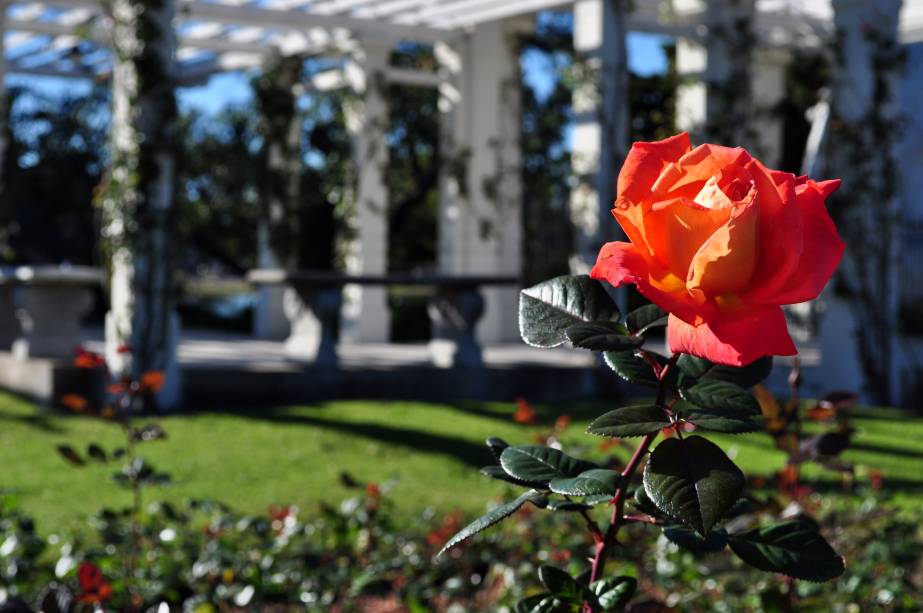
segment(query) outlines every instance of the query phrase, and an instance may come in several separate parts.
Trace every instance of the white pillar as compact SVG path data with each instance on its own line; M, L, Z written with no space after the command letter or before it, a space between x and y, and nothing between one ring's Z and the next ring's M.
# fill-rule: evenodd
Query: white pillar
M856 355L863 367L867 387L873 401L891 403L900 401L902 388L921 374L907 371L906 345L900 335L897 316L901 289L898 282L901 200L897 148L901 133L899 91L902 68L899 57L902 50L897 35L902 0L833 0L834 20L838 41L831 95L831 117L825 155L830 175L843 179L842 187L832 200L830 209L838 216L839 228L848 247L840 272L853 293L851 304L855 318L853 330L830 330L834 334L853 333L856 340Z
M571 193L570 211L575 230L575 253L571 261L572 273L586 273L592 267L602 244L615 239L620 231L611 214L618 172L628 148L628 73L625 40L625 2L621 0L578 0L574 5L574 48L582 60L583 75L574 92L573 105L576 118L573 136L572 167L578 183Z
M388 161L388 147L386 138L389 126L385 73L393 44L387 40L365 39L355 58L359 71L355 71L353 86L360 95L360 101L347 111L347 124L353 136L354 157L357 171L356 211L353 226L355 237L347 262L347 272L352 274L383 275L388 272L388 196L386 180ZM387 342L390 337L390 312L387 299L387 290L383 287L354 285L345 287L341 339L350 342Z
M180 381L176 354L180 326L176 314L171 228L176 180L174 150L177 127L174 76L175 35L173 31L174 2L165 0L155 5L137 0L114 0L112 7L114 58L112 85L113 105L111 128L112 156L103 200L104 238L111 253L111 309L106 318L106 360L113 371L137 377L148 371L162 371L167 383L157 399L161 409L176 407L180 399Z
M754 42L753 21L755 10L754 0L676 0L674 7L677 13L700 22L699 38L677 38L677 70L682 84L677 88L676 121L678 129L689 131L695 142L709 141L729 146L753 147L754 137L751 74Z
M284 340L291 330L284 306L284 299L285 287L272 285L274 286L260 286L257 290L257 299L254 310L253 321L253 334L255 338L270 340ZM271 247L269 224L267 220L260 220L257 230L258 267L262 269L278 268L280 264Z
M440 108L443 112L441 154L443 159L439 221L439 267L443 273L456 275L520 276L522 263L521 250L521 167L519 142L521 130L521 83L518 36L524 29L533 27L531 20L517 19L479 24L454 48L440 46L439 57L454 78L441 89ZM478 339L483 344L518 341L518 288L484 288L485 314L477 328Z
M775 109L787 94L786 81L786 71L792 55L784 49L759 49L754 51L752 66L752 79L751 88L753 104L752 137L750 144L757 155L769 168L778 168L782 158L784 143L784 122Z
M277 53L268 59L260 76L253 84L257 110L261 116L262 129L265 142L267 179L261 190L264 201L256 234L259 268L297 267L297 238L304 235L305 229L299 226L298 210L301 205L300 186L302 164L301 149L301 118L297 109L297 96L302 87L304 59L301 55L282 56ZM288 336L290 326L283 306L285 289L282 285L260 286L254 316L254 334L257 338L281 340Z

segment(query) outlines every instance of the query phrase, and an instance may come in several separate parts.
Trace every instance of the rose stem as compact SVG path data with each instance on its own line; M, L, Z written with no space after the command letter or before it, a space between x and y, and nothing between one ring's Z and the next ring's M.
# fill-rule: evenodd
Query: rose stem
M600 578L609 551L615 542L617 534L622 524L622 513L624 506L624 496L633 475L649 447L656 437L658 432L648 434L644 437L621 474L622 478L621 484L617 490L612 502L613 509L608 528L602 540L596 542L596 550L591 569L590 584ZM656 402L657 406L663 406L665 401L667 389L667 378L679 356L678 352L672 356L667 364L661 369L654 369L659 382L658 394ZM585 613L593 613L592 605L586 601L584 608Z

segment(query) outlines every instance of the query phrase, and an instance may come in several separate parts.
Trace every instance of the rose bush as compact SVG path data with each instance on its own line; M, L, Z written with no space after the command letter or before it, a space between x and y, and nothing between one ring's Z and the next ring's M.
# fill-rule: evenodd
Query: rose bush
M613 214L631 241L605 244L590 276L617 285L633 283L643 295L669 313L668 338L672 353L689 353L721 364L741 366L767 355L795 355L796 349L788 334L781 306L816 299L835 269L845 248L826 210L824 201L839 187L839 180L820 182L767 168L743 149L704 144L693 149L688 134L683 133L658 142L634 143L620 172Z

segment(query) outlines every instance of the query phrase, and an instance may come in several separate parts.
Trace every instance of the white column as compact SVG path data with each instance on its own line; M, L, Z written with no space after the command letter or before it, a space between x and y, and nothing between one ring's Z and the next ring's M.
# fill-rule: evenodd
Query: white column
M570 211L575 230L575 253L571 261L572 273L586 273L592 267L602 244L618 237L620 231L611 214L615 194L616 178L628 147L628 74L625 41L625 3L621 0L578 0L574 5L574 47L581 59L581 79L574 91L573 104L576 121L573 136L572 167L578 183L571 193Z
M751 88L753 104L752 130L753 134L751 144L755 152L764 163L771 168L778 168L781 161L784 144L784 121L774 110L786 95L786 71L792 55L787 51L780 49L759 49L754 51Z
M753 147L754 136L751 73L754 43L753 20L755 13L755 0L675 0L674 9L678 15L701 24L703 32L699 37L682 37L677 39L677 70L682 83L677 89L676 120L678 129L689 131L695 142L709 141L729 146Z
M261 115L265 142L267 179L262 191L264 202L256 234L258 253L259 268L297 267L297 237L306 231L295 221L300 204L301 152L301 117L297 109L298 92L302 87L304 59L301 55L285 56L274 54L265 62L263 73L254 83L257 110ZM290 328L284 308L284 286L260 286L254 316L254 335L258 338L280 340L287 338Z
M383 275L387 273L388 235L388 193L385 179L388 165L388 147L386 139L389 123L385 75L392 46L391 40L366 39L355 58L359 71L355 71L353 85L360 95L360 100L347 113L348 127L353 136L354 157L358 175L357 179L356 208L353 226L355 237L347 262L347 272L352 274ZM346 286L344 293L342 340L350 342L387 342L390 336L390 316L386 287Z
M173 408L180 400L179 368L176 359L179 325L175 310L171 224L176 179L174 149L177 128L174 77L175 35L173 31L174 3L169 0L154 5L136 0L114 0L112 8L114 56L113 79L113 105L111 129L112 155L103 202L105 240L111 252L111 309L106 318L106 360L113 371L137 377L148 371L162 371L167 383L157 399L161 409Z
M453 79L441 89L443 178L440 192L439 239L439 268L445 274L520 276L522 263L521 250L521 169L519 141L521 130L521 81L518 36L524 29L533 27L531 20L518 19L480 24L453 49L441 45L439 55L444 65L453 75ZM484 288L485 314L476 329L481 344L518 341L518 288Z
M271 340L281 340L286 338L290 331L290 325L284 309L284 298L285 288L281 286L260 286L257 290L257 301L255 305L253 319L253 334L256 338ZM271 247L269 224L267 220L260 220L257 230L258 267L262 269L278 268L280 264Z

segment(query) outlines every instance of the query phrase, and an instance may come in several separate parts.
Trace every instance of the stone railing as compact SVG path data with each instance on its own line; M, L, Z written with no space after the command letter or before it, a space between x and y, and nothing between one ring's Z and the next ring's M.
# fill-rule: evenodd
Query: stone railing
M476 324L484 313L485 301L479 289L484 286L509 286L518 284L518 278L509 276L465 276L434 274L426 275L395 274L387 275L348 275L328 272L308 271L287 271L279 269L256 269L247 275L248 282L258 286L284 285L289 287L285 300L285 313L291 323L291 332L286 342L286 352L292 358L322 367L335 367L338 363L335 335L342 305L342 289L344 285L353 284L368 286L418 286L431 287L433 291L428 310L433 326L433 338L429 346L432 361L436 366L477 368L483 365L482 352L475 335Z
M104 273L101 269L79 266L19 266L0 268L0 351L10 351L15 358L71 358L81 341L81 321L94 306L94 295L92 289L104 283Z

